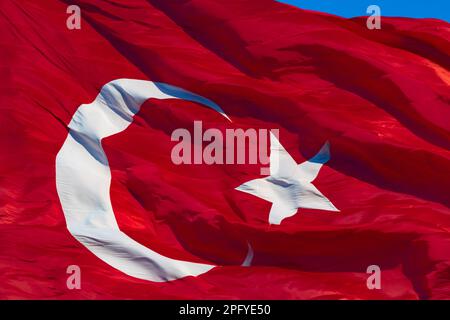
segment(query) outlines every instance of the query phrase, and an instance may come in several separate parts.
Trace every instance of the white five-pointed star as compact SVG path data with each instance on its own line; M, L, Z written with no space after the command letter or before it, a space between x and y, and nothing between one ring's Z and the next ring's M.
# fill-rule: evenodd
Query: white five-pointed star
M283 219L292 216L297 212L298 208L318 209L332 211L339 211L311 182L316 178L322 165L328 161L330 157L329 145L328 141L313 158L298 165L295 161L280 143L276 137L271 133L270 139L271 143L270 154L270 176L264 178L252 180L245 183L236 188L237 190L251 194L273 203L272 204L269 217L269 224L280 224Z

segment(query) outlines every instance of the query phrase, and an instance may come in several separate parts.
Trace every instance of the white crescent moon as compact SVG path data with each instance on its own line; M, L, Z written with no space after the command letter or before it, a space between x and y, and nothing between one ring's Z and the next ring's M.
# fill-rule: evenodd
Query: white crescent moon
M104 85L95 100L89 104L83 104L78 108L70 122L68 135L56 158L56 186L69 232L90 251L109 265L133 277L156 282L161 282L173 280L188 276L196 276L211 270L215 265L204 264L178 260L164 256L138 243L120 230L114 215L109 192L111 181L111 173L107 158L101 144L102 139L125 130L133 122L133 117L139 110L142 104L150 98L162 99L173 98L198 102L217 111L230 120L219 106L210 100L187 91L170 85L141 80L125 79L118 79ZM249 251L243 265L249 265L253 253L249 245Z

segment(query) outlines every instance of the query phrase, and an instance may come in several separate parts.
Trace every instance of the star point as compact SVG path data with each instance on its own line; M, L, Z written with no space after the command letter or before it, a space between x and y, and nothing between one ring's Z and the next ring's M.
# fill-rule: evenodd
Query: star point
M270 176L263 178L251 180L237 187L236 190L251 194L272 203L268 221L271 224L279 225L285 218L290 217L296 214L299 208L315 209L340 212L311 182L316 179L323 164L327 162L330 158L330 145L328 140L323 146L317 154L309 160L299 164L294 160L281 144L275 135L271 134L270 171Z

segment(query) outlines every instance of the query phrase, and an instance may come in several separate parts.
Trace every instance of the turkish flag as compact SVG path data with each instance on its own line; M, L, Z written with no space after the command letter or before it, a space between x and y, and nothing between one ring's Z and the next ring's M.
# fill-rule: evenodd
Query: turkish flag
M299 9L269 0L223 1L202 0L56 1L7 0L0 3L0 109L0 299L442 299L450 299L450 89L450 24L437 19L382 18L381 30L368 30L365 18L348 19ZM275 202L238 189L250 181L274 177L273 170L262 176L260 163L175 164L171 155L177 143L171 138L174 131L183 127L194 135L194 122L202 121L203 131L214 128L225 134L227 129L279 130L278 149L293 168L304 168L327 156L306 185L333 210L304 205L304 197L292 205L295 210L276 223L268 223ZM81 16L80 28L68 29L68 5L78 5ZM70 288L68 266L78 266L80 288ZM370 287L370 266L379 266L380 288ZM288 185L279 187L278 199L289 199ZM209 145L203 141L200 146L191 140L192 151ZM285 215L283 200L276 209Z

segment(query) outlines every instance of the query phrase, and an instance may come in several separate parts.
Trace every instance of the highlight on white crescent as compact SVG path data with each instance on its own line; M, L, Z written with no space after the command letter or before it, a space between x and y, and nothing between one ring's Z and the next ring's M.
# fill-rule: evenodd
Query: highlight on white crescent
M132 122L134 116L145 101L151 98L162 99L181 99L200 103L218 112L231 121L219 106L210 100L175 86L143 80L125 79L118 79L104 85L95 100L89 104L83 104L78 108L70 122L68 135L56 158L56 186L69 232L81 243L95 255L111 266L133 277L156 282L170 281L188 276L197 276L210 270L216 266L173 259L162 255L142 245L128 236L119 229L113 210L110 197L111 171L101 143L102 139L125 130ZM250 246L243 265L248 266L254 256Z

